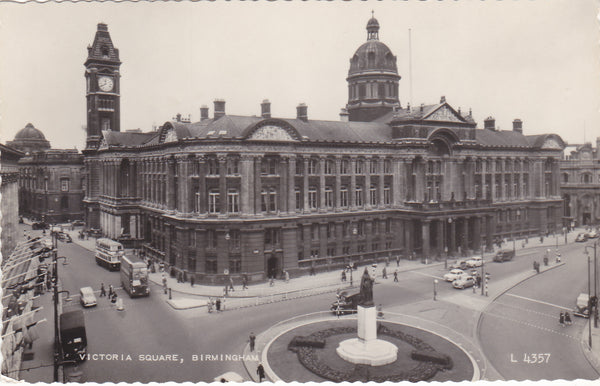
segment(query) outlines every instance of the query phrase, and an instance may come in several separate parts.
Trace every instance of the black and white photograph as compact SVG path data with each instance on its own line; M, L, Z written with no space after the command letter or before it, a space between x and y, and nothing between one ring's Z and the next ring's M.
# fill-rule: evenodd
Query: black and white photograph
M498 1L213 1L0 1L0 198L2 318L1 381L33 383L392 382L568 381L591 383L600 379L600 333L598 307L600 244L600 41L599 0Z

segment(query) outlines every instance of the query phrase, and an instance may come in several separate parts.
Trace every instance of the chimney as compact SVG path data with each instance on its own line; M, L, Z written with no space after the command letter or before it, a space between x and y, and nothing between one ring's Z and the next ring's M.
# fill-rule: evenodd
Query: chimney
M339 115L340 117L340 121L344 122L348 122L349 120L349 114L346 108L342 108Z
M424 105L425 104L421 103L420 108L420 113L423 113L424 109Z
M407 103L407 109L406 107L407 112L411 113L409 112L411 112L411 108L410 103Z
M221 99L215 99L214 102L214 119L216 120L225 115L225 101Z
M519 119L514 119L513 122L513 131L518 132L522 134L523 132L522 125L522 121Z
M202 105L200 108L200 120L203 121L209 119L209 109L206 105Z
M308 119L307 112L307 108L306 104L302 103L300 103L297 107L297 119L301 120L306 122Z
M445 96L441 96L440 100L440 104L446 103L446 99Z
M493 117L489 116L484 121L484 128L487 129L494 131L495 131L495 120Z
M177 113L175 118L176 122L181 122L181 117L183 116L179 113Z
M261 114L263 118L271 118L271 105L269 100L267 99L265 99L261 104Z

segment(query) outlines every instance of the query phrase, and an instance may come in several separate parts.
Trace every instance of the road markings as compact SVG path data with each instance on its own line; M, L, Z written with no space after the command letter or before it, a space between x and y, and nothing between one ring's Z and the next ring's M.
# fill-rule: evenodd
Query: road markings
M417 271L408 271L411 273L418 274L424 276L435 278L441 280L445 280L442 277L429 274Z
M556 318L556 315L552 315L545 313L540 312L525 308L519 307L496 301L496 302L493 303L504 307L505 307L528 312L536 314L554 319Z
M549 305L550 306L564 310L565 309L569 309L568 307L557 305L539 300L529 298L521 296L508 293L506 295L533 302L541 304Z
M485 312L486 315L503 319L534 328L548 332L563 336L579 342L579 338L575 336L571 336L571 335L559 332L555 330L543 327L530 323L524 321L518 320L501 315L489 312Z

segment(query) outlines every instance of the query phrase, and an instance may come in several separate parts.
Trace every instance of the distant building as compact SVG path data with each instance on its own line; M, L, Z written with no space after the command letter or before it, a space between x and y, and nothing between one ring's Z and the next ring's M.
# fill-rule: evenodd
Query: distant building
M351 59L348 77L348 101L337 122L310 119L306 104L298 104L296 118L272 117L270 101L262 101L259 116L227 115L224 100L214 100L214 116L209 117L209 107L201 107L198 123L178 118L164 123L156 133L120 132L118 127L103 131L100 139L94 122L88 120L88 146L84 153L88 181L85 201L87 221L108 236L141 248L146 255L170 265L173 271L206 283L220 283L229 275L238 280L244 274L252 281L280 275L284 270L293 273L344 266L351 262L365 262L392 257L465 255L492 245L497 240L545 235L562 227L562 200L560 196L559 163L565 143L556 134L524 135L522 122L515 119L512 130L500 131L490 116L479 129L472 116L454 108L442 96L439 103L402 107L398 99L396 58L379 39L379 25L373 17L367 24L367 43L361 45ZM100 23L94 44L88 51L86 78L99 73L90 84L86 98L110 96L117 106L119 77L113 72L120 64L104 25ZM105 107L105 123L118 122L118 110ZM94 59L104 43L105 61ZM88 117L98 116L92 109Z
M600 224L600 136L596 140L596 147L594 148L591 143L586 143L582 145L576 145L565 150L565 158L560 162L561 178L561 190L564 201L564 208L565 224L573 225L577 226L595 224Z
M4 258L8 257L15 247L20 236L17 229L19 217L18 208L18 192L19 174L18 161L24 154L16 149L0 144L0 174L1 178L0 189L1 198L0 203L1 246L1 253Z
M26 154L29 153L50 149L50 143L45 138L44 134L32 124L28 123L25 127L17 132L13 141L8 141L7 145Z

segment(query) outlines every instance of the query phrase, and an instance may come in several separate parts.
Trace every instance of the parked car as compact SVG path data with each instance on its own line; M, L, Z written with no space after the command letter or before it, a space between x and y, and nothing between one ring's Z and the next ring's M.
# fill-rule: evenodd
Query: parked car
M49 224L45 222L39 221L35 222L33 222L32 225L31 224L33 230L40 230L47 229L49 228Z
M459 289L464 289L470 287L472 287L475 283L475 279L471 276L463 275L463 276L452 282L453 287Z
M503 262L512 260L515 255L515 251L510 249L506 249L508 250L501 250L497 252L493 259L494 262Z
M350 292L344 291L339 294L338 299L331 304L330 310L336 314L348 314L356 312L360 296L360 292Z
M452 270L445 274L444 274L443 278L445 281L452 282L460 277L466 273L463 270L459 269L452 269Z
M597 238L600 236L600 233L596 230L592 230L588 232L587 231L586 235L588 239L592 239Z
M480 256L474 256L472 257L466 261L466 263L469 268L481 267L483 264L483 258Z
M57 235L58 240L68 243L70 243L72 242L72 238L71 237L68 233L62 232L58 232Z
M464 270L468 268L468 266L466 260L467 259L460 259L455 262L456 263L451 264L449 268L454 269L460 269Z
M586 318L589 318L589 295L586 293L580 293L577 298L576 301L576 306L573 312L574 315Z
M97 301L92 288L90 287L83 287L81 288L80 289L80 301L82 306L85 307L97 306Z
M579 233L581 234L578 234L575 240L577 242L585 242L589 239L588 238L587 234L583 233Z

